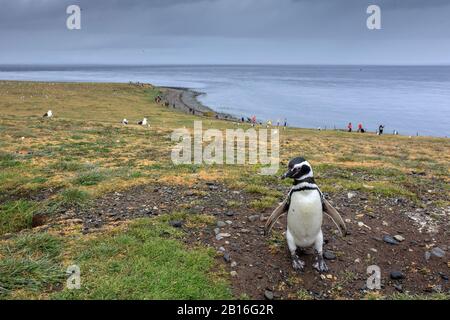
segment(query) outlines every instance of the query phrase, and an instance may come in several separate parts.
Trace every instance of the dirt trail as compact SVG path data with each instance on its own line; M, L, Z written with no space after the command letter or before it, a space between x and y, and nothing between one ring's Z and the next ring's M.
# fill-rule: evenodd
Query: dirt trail
M260 196L236 190L229 190L223 185L200 182L189 189L156 185L139 186L125 192L108 194L98 200L86 211L68 210L59 219L82 218L84 225L84 232L88 233L110 222L169 213L178 210L187 210L193 214L210 214L217 217L218 225L202 230L192 230L183 226L188 233L187 245L199 243L213 247L218 251L217 262L224 265L230 274L233 292L236 297L287 299L306 298L326 299L333 298L361 298L368 292L365 286L367 277L366 270L369 265L378 265L381 269L382 286L381 294L388 295L397 292L420 294L449 291L448 239L449 213L445 211L437 233L418 232L420 225L406 214L413 212L418 216L426 216L428 211L441 209L431 208L424 211L405 199L378 199L375 204L370 202L365 194L353 193L350 199L347 193L330 196L331 201L341 212L348 225L350 233L345 239L335 235L335 228L330 220L325 219L324 234L326 243L324 248L327 252L329 273L321 275L311 268L315 255L307 251L301 255L308 265L303 273L296 273L292 268L283 233L286 221L284 216L275 226L273 236L269 239L263 235L263 227L270 210L262 213L250 208L249 203ZM395 244L388 244L382 237L399 235L405 239ZM426 254L437 247L444 251L444 258ZM390 272L402 272L404 279L391 280ZM243 204L236 208L227 208L229 201ZM192 202L201 204L189 206Z

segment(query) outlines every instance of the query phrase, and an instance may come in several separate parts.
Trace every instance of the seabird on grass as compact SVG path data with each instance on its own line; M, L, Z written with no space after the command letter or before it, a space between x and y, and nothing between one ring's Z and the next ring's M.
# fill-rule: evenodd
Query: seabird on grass
M142 118L144 119L140 121L139 120L138 125L146 126L148 123L148 122L147 118Z
M125 118L124 118L121 123L124 125L128 125L128 120Z
M48 110L43 116L44 118L48 117L46 118L52 118L53 116L52 110Z

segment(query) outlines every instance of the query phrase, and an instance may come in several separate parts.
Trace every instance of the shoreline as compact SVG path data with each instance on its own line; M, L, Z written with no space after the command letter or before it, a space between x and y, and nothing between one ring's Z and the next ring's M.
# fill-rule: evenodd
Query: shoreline
M161 103L176 110L195 115L206 116L215 116L216 119L232 121L240 121L237 117L227 113L219 112L205 105L198 100L199 96L206 94L206 93L193 90L189 88L183 87L155 86L155 88L161 89L162 93L162 99Z
M110 84L124 84L156 88L161 90L162 99L161 104L168 103L166 106L182 112L199 116L203 116L214 117L219 120L231 121L236 122L241 122L240 117L226 113L217 111L201 103L197 98L198 96L206 94L187 87L165 86L160 86L145 82L132 82L134 81L122 82L92 81L61 81L39 80L18 80L0 79L0 82L37 83L75 83ZM287 126L288 128L321 131L334 131L347 132L346 128L321 128L289 126ZM445 139L449 139L449 136L419 135L409 135L401 133L397 136L414 138L415 137ZM365 134L376 135L376 131L366 131ZM392 136L396 136L391 132L386 132L382 135ZM265 121L263 121L261 125L265 125ZM355 129L352 133L358 133ZM272 127L276 127L275 126L272 121Z

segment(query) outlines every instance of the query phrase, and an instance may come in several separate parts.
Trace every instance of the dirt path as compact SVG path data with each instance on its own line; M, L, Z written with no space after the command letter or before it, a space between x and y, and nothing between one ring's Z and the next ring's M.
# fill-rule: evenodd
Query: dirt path
M321 275L311 268L314 258L311 252L304 252L303 257L307 264L306 271L300 274L293 271L283 233L285 217L275 226L271 239L263 236L263 224L271 210L261 213L251 208L249 203L260 196L236 190L228 190L224 185L199 182L191 188L187 188L152 185L136 187L126 192L109 194L98 200L86 211L70 210L61 215L59 219L82 218L86 234L110 222L169 213L178 210L187 210L193 214L211 214L217 218L219 224L198 232L182 226L189 233L187 245L201 244L214 247L218 251L217 260L230 274L233 292L236 297L287 299L308 298L324 299L333 298L362 298L368 292L365 286L367 277L366 270L369 265L378 265L381 269L382 295L389 295L395 292L414 294L423 294L435 292L447 292L450 287L448 281L449 271L448 244L449 211L443 212L439 225L434 225L430 219L424 226L438 232L428 233L424 227L419 233L421 222L426 221L431 212L439 213L443 211L435 208L421 209L405 199L380 199L371 202L365 194L357 193L332 195L331 200L347 220L350 233L345 239L335 235L335 228L331 221L325 219L324 233L330 273ZM382 237L400 235L404 240L395 244L389 244ZM400 272L404 279L392 280L390 276L391 272ZM243 204L236 208L228 208L230 201ZM444 257L438 257L439 249L443 249ZM433 250L434 254L428 255Z

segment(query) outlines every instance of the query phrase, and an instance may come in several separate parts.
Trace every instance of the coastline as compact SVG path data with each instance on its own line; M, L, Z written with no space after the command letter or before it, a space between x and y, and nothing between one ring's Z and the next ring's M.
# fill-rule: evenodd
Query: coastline
M176 87L156 86L155 88L162 90L162 99L161 103L166 106L187 113L195 115L204 116L212 116L222 120L239 121L237 117L230 114L220 112L216 111L209 107L204 105L198 100L198 96L205 94L205 93L192 90L192 89L180 87Z

